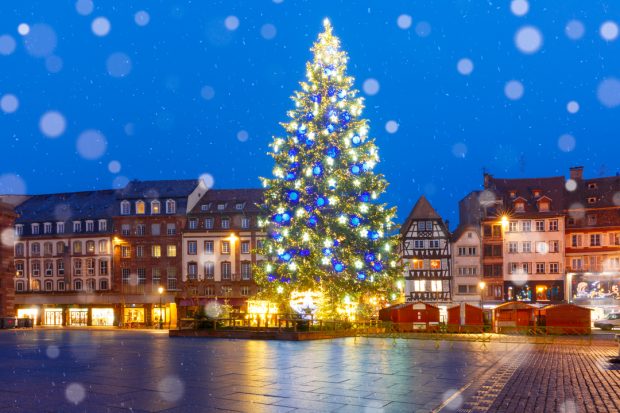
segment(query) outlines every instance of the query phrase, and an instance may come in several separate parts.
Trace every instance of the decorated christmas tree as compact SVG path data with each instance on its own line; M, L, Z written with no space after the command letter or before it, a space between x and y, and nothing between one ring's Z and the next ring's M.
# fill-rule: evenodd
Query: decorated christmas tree
M361 118L363 100L353 88L354 79L346 74L347 54L340 49L339 39L333 35L329 20L324 20L325 29L312 48L313 60L307 63L307 79L293 98L296 107L288 113L289 121L282 124L286 132L285 137L274 137L270 154L275 160L272 179L262 179L266 190L263 208L265 219L262 223L268 236L260 253L268 259L256 269L256 280L263 290L263 295L284 302L293 294L301 292L318 292L322 297L322 316L334 316L345 305L391 298L398 273L397 238L391 235L396 208L389 208L377 201L388 185L383 176L372 171L379 161L378 149L369 134L368 122Z

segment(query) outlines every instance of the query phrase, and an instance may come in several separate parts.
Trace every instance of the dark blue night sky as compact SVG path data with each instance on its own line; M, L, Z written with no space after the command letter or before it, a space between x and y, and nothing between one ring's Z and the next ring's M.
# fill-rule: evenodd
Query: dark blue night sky
M258 187L258 176L269 176L273 163L265 153L272 136L283 132L279 125L293 105L289 98L304 76L310 48L322 27L322 18L329 17L350 58L349 70L360 90L367 79L376 79L380 91L366 95L365 117L369 118L382 160L378 168L391 184L384 200L399 207L399 220L403 220L420 194L426 194L441 214L456 224L458 200L481 185L483 168L500 177L567 175L569 166L584 165L586 176L613 175L619 170L620 120L620 1L532 1L527 9L525 0L503 0L363 1L314 0L190 1L92 1L61 1L3 0L0 6L0 126L3 156L0 166L0 193L14 192L43 193L106 188L122 185L129 179L194 178L206 173L214 177L216 188ZM67 120L63 131L54 110ZM107 35L105 18L112 25Z

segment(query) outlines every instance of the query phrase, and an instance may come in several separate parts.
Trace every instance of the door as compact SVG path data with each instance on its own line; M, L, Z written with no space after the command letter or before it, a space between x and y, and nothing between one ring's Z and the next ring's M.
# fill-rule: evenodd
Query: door
M58 311L49 311L49 310L45 312L45 325L62 325L62 310Z
M70 325L79 326L86 326L87 324L88 314L88 310L72 310L70 313Z

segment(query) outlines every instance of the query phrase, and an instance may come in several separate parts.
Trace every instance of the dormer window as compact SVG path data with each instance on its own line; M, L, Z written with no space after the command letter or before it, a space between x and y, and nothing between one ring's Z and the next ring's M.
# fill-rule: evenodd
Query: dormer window
M242 210L244 206L244 203L236 203L235 208L237 210Z
M205 204L201 205L201 211L208 211L210 208L210 204Z
M226 205L227 204L218 204L217 207L218 211L223 211L225 209Z
M588 189L597 189L597 184L595 183L588 183Z
M35 223L31 224L31 229L32 235L38 235L39 233L39 225L38 223Z
M161 205L159 201L157 200L152 200L150 204L151 213L152 215L156 214L160 214L161 210Z
M90 220L87 220L86 223L86 232L94 232L94 221Z
M73 224L73 231L74 233L78 233L82 231L81 222L79 221L74 221Z
M541 201L538 206L540 212L548 212L550 207L549 202L547 201Z
M129 201L125 200L121 202L121 211L120 209L121 215L129 215L130 213L130 205Z
M140 200L138 201L136 201L135 206L136 210L136 214L140 214L141 215L145 214L145 205L144 201Z
M65 231L65 223L63 222L57 222L56 225L56 233L59 234L63 234Z
M541 196L541 191L539 190L534 190L533 193L534 197L538 198L539 197Z
M18 237L19 236L23 235L23 224L18 224L16 225L15 226L15 233Z
M98 222L98 228L99 232L103 232L107 230L107 220L103 219L100 219Z
M516 191L512 190L514 191L511 191L509 192L510 196L510 198L514 198L512 199L516 198L517 194L516 196Z
M173 200L170 199L166 201L166 213L169 214L175 214L176 212L176 202Z
M588 197L587 202L588 200L588 204L593 204L597 202L597 198L595 197Z
M44 229L43 227L44 233L45 234L51 234L52 232L52 223L44 223Z
M514 203L514 206L515 212L524 212L525 210L525 202L521 201L518 201Z

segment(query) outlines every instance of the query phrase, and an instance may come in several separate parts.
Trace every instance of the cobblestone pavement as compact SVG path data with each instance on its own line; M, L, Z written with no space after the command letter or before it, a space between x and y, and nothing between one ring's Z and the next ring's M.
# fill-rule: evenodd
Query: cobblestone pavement
M618 371L610 371L605 359L615 351L611 346L531 345L523 343L484 343L354 338L307 342L281 342L204 339L171 339L161 332L54 330L37 329L32 331L0 331L0 412L210 412L219 411L264 412L398 412L465 411L494 411L498 410L543 411L593 411L584 408L601 406L618 393ZM601 390L593 390L591 383L600 384ZM617 397L610 406L618 407Z

